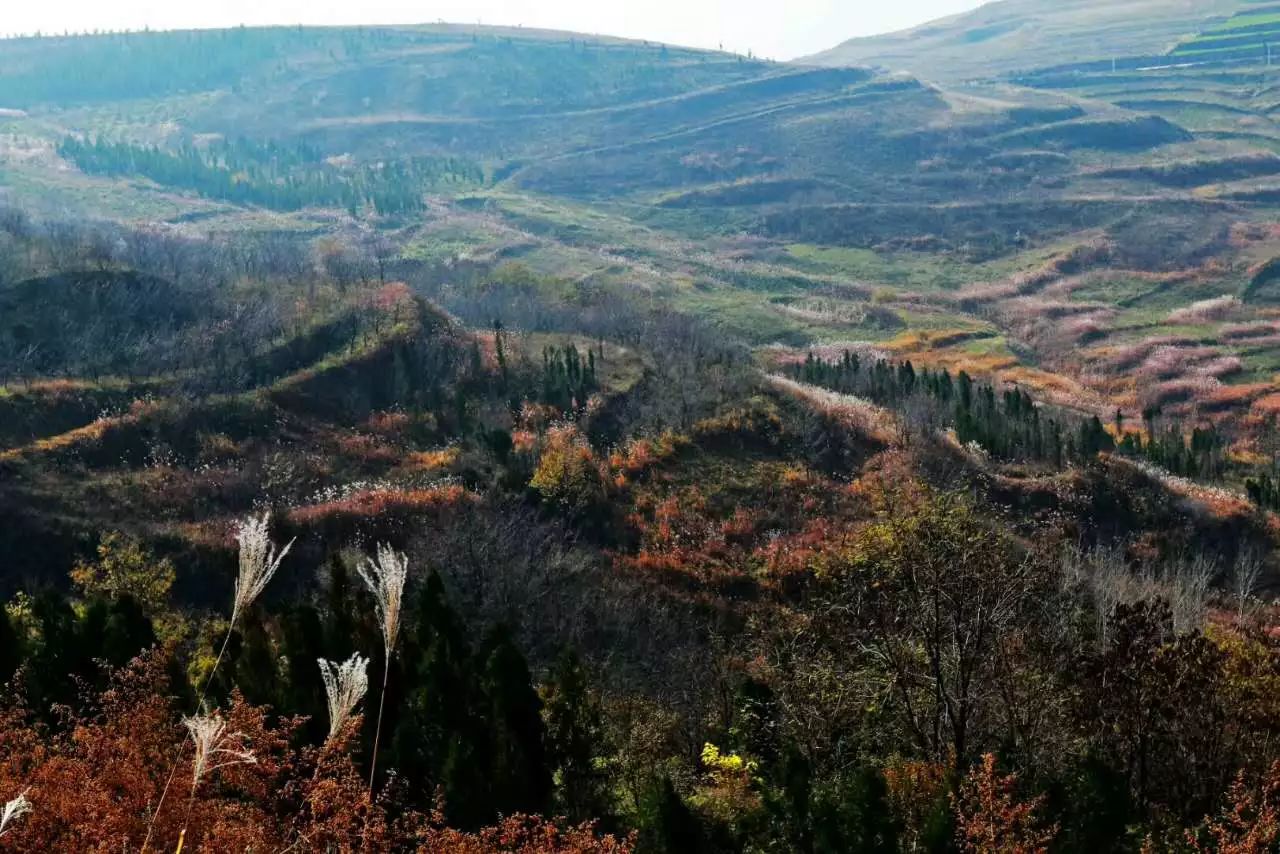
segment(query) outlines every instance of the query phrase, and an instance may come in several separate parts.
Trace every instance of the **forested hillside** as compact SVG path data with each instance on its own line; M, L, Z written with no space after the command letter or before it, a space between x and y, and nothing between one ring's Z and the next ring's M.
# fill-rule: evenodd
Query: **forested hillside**
M846 852L1273 851L1280 842L1280 613L1275 602L1280 501L1279 135L1272 127L1270 68L1034 68L1019 77L963 85L856 67L823 68L575 34L444 26L75 35L0 41L0 851Z

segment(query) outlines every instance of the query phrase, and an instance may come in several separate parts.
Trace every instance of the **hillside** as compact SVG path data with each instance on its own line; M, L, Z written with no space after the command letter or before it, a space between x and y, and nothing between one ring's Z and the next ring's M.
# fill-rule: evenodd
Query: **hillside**
M1262 3L1208 12L1152 3L999 4L911 38L986 71L913 74L871 66L792 64L581 34L463 26L276 28L0 40L0 847L7 851L421 851L430 854L746 854L750 852L1271 851L1280 837L1280 606L1280 98L1264 50L1280 15ZM1114 61L1084 62L1097 44L1129 51Z
M505 264L619 295L644 294L672 310L709 320L747 346L875 345L898 355L996 377L1084 411L1139 418L1146 409L1223 428L1240 459L1257 459L1256 439L1279 389L1269 263L1280 251L1271 223L1280 148L1266 66L1043 68L1010 81L960 85L859 68L776 65L718 53L567 34L441 25L429 27L247 30L11 40L0 46L0 102L9 105L0 150L0 177L13 204L59 217L70 214L159 227L194 240L261 234L324 243L325 267L344 280L362 257L383 270L399 262ZM940 25L962 28L991 15L1044 15L1046 21L1135 21L1112 4L1060 13L1001 3ZM60 327L35 317L5 347L26 373L50 362L60 344L23 351ZM1201 25L1213 56L1224 49L1217 27L1247 40L1267 35L1267 6ZM64 249L98 267L117 263L119 250L98 240ZM1144 10L1172 27L1178 15Z
M0 45L0 100L18 111L4 118L0 176L13 203L59 217L67 213L160 227L188 238L233 241L247 232L309 242L338 281L353 279L360 264L472 264L489 271L507 265L615 296L640 296L713 324L749 347L877 346L887 353L1018 384L1053 402L1108 417L1118 409L1135 424L1151 409L1185 424L1214 424L1238 461L1261 459L1258 441L1280 388L1270 262L1280 251L1272 226L1280 150L1266 67L1044 68L1009 82L946 85L874 70L776 65L718 53L558 33L435 26L355 29L276 29L13 40ZM56 336L57 326L35 318L4 346L15 370L27 373L56 356L51 344L23 356L31 340ZM1267 8L1256 6L1211 26L1265 37ZM89 265L115 264L121 253L98 240L66 249ZM1229 475L1238 487L1252 472L1247 461ZM1023 9L998 4L977 15Z
M1161 54L1215 20L1222 19L1250 6L1251 0L1076 0L1064 3L1050 0L995 0L971 12L936 20L912 29L880 36L853 39L801 61L826 66L871 65L917 74L930 80L951 81L999 76L1067 63L1110 60L1116 57Z

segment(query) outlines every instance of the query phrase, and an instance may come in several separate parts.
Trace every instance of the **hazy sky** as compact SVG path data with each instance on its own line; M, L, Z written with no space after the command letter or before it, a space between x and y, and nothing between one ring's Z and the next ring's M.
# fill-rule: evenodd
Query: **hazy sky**
M981 5L981 0L679 0L397 0L0 0L0 33L83 31L149 27L156 29L266 24L351 24L455 22L534 26L654 40L684 45L728 49L778 59L788 59L825 49L851 37L900 29Z

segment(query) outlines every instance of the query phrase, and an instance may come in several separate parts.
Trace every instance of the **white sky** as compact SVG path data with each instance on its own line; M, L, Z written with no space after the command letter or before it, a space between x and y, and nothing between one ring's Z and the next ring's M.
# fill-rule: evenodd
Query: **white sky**
M0 0L0 34L79 32L106 29L172 29L277 24L358 24L451 22L533 26L662 41L675 44L732 50L777 59L790 59L832 47L848 38L897 30L981 5L979 0L704 0L401 0Z

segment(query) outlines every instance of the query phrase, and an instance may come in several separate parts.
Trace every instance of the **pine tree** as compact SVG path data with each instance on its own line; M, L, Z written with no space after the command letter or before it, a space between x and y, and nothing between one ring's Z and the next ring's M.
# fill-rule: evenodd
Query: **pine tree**
M29 707L43 713L48 712L53 704L73 705L76 695L75 681L77 676L92 676L91 644L83 644L75 613L65 598L52 590L36 595L32 602L32 613L36 623L38 639L31 657L27 683Z
M485 773L484 722L477 714L478 700L470 653L459 620L447 602L441 578L433 571L426 580L416 612L411 645L406 644L404 660L416 653L417 664L408 680L412 687L404 705L405 710L393 737L393 764L410 781L425 805L431 802L438 785L444 792L446 817L460 827L477 827L492 818Z
M607 817L610 812L607 777L600 769L599 762L604 752L604 732L601 708L589 690L586 672L577 654L567 649L559 661L547 690L546 711L546 726L548 761L556 779L557 811L576 822Z
M505 394L509 385L509 368L506 354L504 328L501 320L495 319L493 323L495 338L495 352L501 380L501 390Z
M664 776L652 784L641 805L639 820L639 834L640 850L678 854L694 854L708 849L699 820L677 793L669 777Z
M277 666L277 658L272 639L261 615L252 613L241 622L228 653L231 665L219 673L220 695L226 696L230 694L232 687L238 688L249 702L259 705L270 705L278 708L282 705L280 695L281 681Z
M7 611L4 607L0 605L0 685L6 684L22 662L24 652L20 640Z
M144 651L155 645L157 640L151 620L146 615L141 605L130 596L121 596L108 607L100 643L101 656L116 668L122 666Z
M552 786L545 748L541 701L532 684L532 678L524 658L514 644L509 630L500 625L491 632L484 646L486 650L482 686L487 699L487 716L493 805L499 814L538 813L545 811L549 804Z
M334 659L342 654L324 648L324 629L319 613L311 606L299 606L281 617L281 659L284 665L283 684L279 692L285 707L293 713L307 716L307 736L312 743L321 743L327 735L326 721L327 704L323 680L315 664L319 658Z

